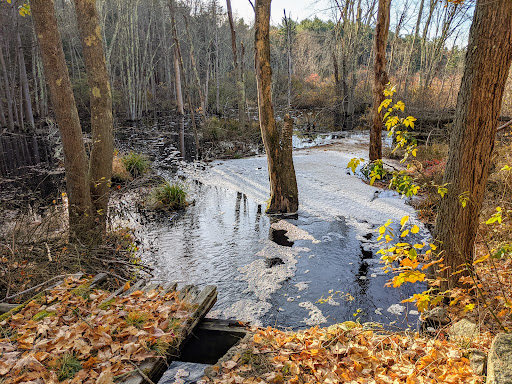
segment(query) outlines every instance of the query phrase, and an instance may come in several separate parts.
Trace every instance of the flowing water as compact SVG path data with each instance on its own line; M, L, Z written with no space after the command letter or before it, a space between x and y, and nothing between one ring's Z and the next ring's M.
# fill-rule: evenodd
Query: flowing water
M375 254L377 249L375 230L390 218L397 224L404 215L414 216L413 209L392 192L379 190L364 183L345 169L351 157L364 157L368 139L366 133L350 134L343 132L294 136L294 159L299 189L300 207L297 217L284 220L264 214L269 192L266 158L262 155L238 160L216 161L208 164L194 161L198 154L190 127L182 120L144 127L126 127L117 130L117 147L125 151L132 150L148 154L156 170L169 180L178 176L187 184L193 203L183 212L161 215L138 212L133 201L128 200L118 203L130 225L136 228L143 261L153 267L154 279L160 281L177 281L181 284L216 285L219 292L218 301L210 316L289 328L299 328L318 324L323 325L357 318L363 321L396 322L398 326L414 325L418 313L399 302L422 287L384 288L387 279ZM2 148L13 148L13 140L19 140L16 161L26 159L28 167L55 157L56 148L41 145L37 138L3 138ZM12 165L5 159L0 162L3 170L20 168Z
M397 224L404 215L414 216L413 209L394 193L382 192L348 173L346 166L351 157L364 157L366 136L343 137L340 133L325 136L294 138L295 147L306 148L295 152L294 157L300 196L300 208L297 218L282 220L263 214L269 189L265 157L261 155L245 159L218 161L208 164L179 161L185 157L168 143L156 147L155 163L164 177L172 179L176 171L185 182L194 201L184 212L146 218L137 215L131 225L136 225L143 261L154 268L154 279L158 281L177 281L181 284L216 285L219 292L218 301L209 316L288 328L298 328L315 325L325 325L347 320L376 321L403 327L416 325L417 311L400 302L422 287L405 287L398 289L384 287L388 277L383 272L377 256L376 229L390 218ZM338 143L334 146L308 148L312 141L315 145ZM166 143L160 138L153 138L154 143Z

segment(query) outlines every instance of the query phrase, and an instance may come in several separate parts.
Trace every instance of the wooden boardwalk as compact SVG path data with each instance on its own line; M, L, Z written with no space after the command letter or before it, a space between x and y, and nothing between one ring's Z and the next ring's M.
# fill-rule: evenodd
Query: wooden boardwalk
M217 290L215 286L210 285L203 288L202 290L193 285L187 285L177 292L177 283L173 283L165 285L150 283L144 280L139 280L126 291L121 287L101 303L105 303L114 298L127 296L136 291L150 292L156 289L160 291L155 299L161 298L167 294L176 291L180 300L185 302L191 307L189 315L183 319L179 333L176 337L177 342L168 347L165 353L165 358L159 357L148 358L137 365L134 364L134 370L116 382L129 384L150 383L156 382L167 368L169 363L174 359L178 358L183 347L189 337L200 322L214 305L217 299ZM0 319L4 320L16 314L21 311L32 301L38 299L48 291L61 284L63 282L56 282L52 287L42 291L22 304L10 304L0 303L0 308L4 309L5 313L0 315ZM107 274L99 274L75 289L89 289L96 288L107 279ZM173 313L171 311L168 318L172 318Z
M143 361L138 367L137 371L130 377L119 383L132 384L138 384L155 382L152 380L158 380L168 367L168 363L175 358L179 357L180 351L187 340L199 323L211 309L217 300L217 291L216 286L211 285L207 286L202 290L193 285L187 285L180 290L179 298L192 305L194 309L191 315L187 319L182 329L182 334L178 337L179 343L170 348L167 352L167 360L160 358L153 358ZM174 283L163 288L162 294L176 290L178 284ZM148 291L159 286L151 284L145 286L141 281L141 286L134 288ZM133 286L128 293L132 292Z

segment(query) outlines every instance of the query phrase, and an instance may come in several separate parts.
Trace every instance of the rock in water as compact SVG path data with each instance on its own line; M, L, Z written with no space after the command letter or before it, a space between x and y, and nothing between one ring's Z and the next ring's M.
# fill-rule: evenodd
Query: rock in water
M494 339L489 352L488 359L487 379L486 384L512 384L512 334L499 333Z

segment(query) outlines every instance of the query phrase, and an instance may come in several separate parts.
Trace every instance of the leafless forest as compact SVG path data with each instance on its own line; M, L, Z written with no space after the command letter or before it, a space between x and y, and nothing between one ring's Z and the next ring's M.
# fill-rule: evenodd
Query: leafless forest
M254 66L254 41L253 20L234 19L231 27L225 3L214 0L174 1L102 0L98 2L107 65L112 86L114 113L117 121L141 119L152 114L179 110L181 98L185 112L195 111L196 115L236 116L237 107L251 118L255 117L257 99ZM351 129L366 125L364 115L371 103L373 46L377 7L377 0L355 0L343 2L334 0L326 3L330 8L331 18L328 22L317 18L297 20L289 12L273 16L273 21L281 19L280 23L271 27L271 61L273 72L273 98L278 108L317 109L327 117L322 121L326 127ZM390 30L386 49L388 80L397 87L399 97L406 102L419 119L447 122L454 108L462 72L468 28L473 11L472 3L456 4L433 0L404 1L392 3ZM0 5L0 58L1 72L0 93L0 124L11 132L25 131L50 124L54 121L31 17L20 17L16 6L3 1ZM55 3L67 62L80 116L87 117L89 110L89 96L83 56L72 2L62 0ZM510 98L505 97L503 114L508 115L511 108ZM236 45L231 44L234 32ZM508 85L506 95L512 91Z

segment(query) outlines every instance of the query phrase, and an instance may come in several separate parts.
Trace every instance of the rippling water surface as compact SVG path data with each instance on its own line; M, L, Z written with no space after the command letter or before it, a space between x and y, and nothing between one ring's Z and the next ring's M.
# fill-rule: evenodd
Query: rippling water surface
M400 302L422 287L412 286L399 289L383 287L388 277L383 272L376 254L375 230L389 218L397 224L403 215L414 216L413 209L395 194L386 193L375 200L376 189L347 174L346 163L358 151L358 147L349 147L347 153L331 150L316 149L297 151L294 156L300 195L300 207L298 218L281 220L262 214L268 193L268 178L266 170L266 159L262 156L244 159L215 162L207 166L183 166L182 171L195 202L183 212L146 221L138 228L138 235L143 241L143 259L153 266L156 280L177 281L181 284L217 285L219 293L218 301L209 316L250 321L257 324L296 328L319 324L324 325L357 318L363 321L396 322L398 326L415 325L417 313Z

